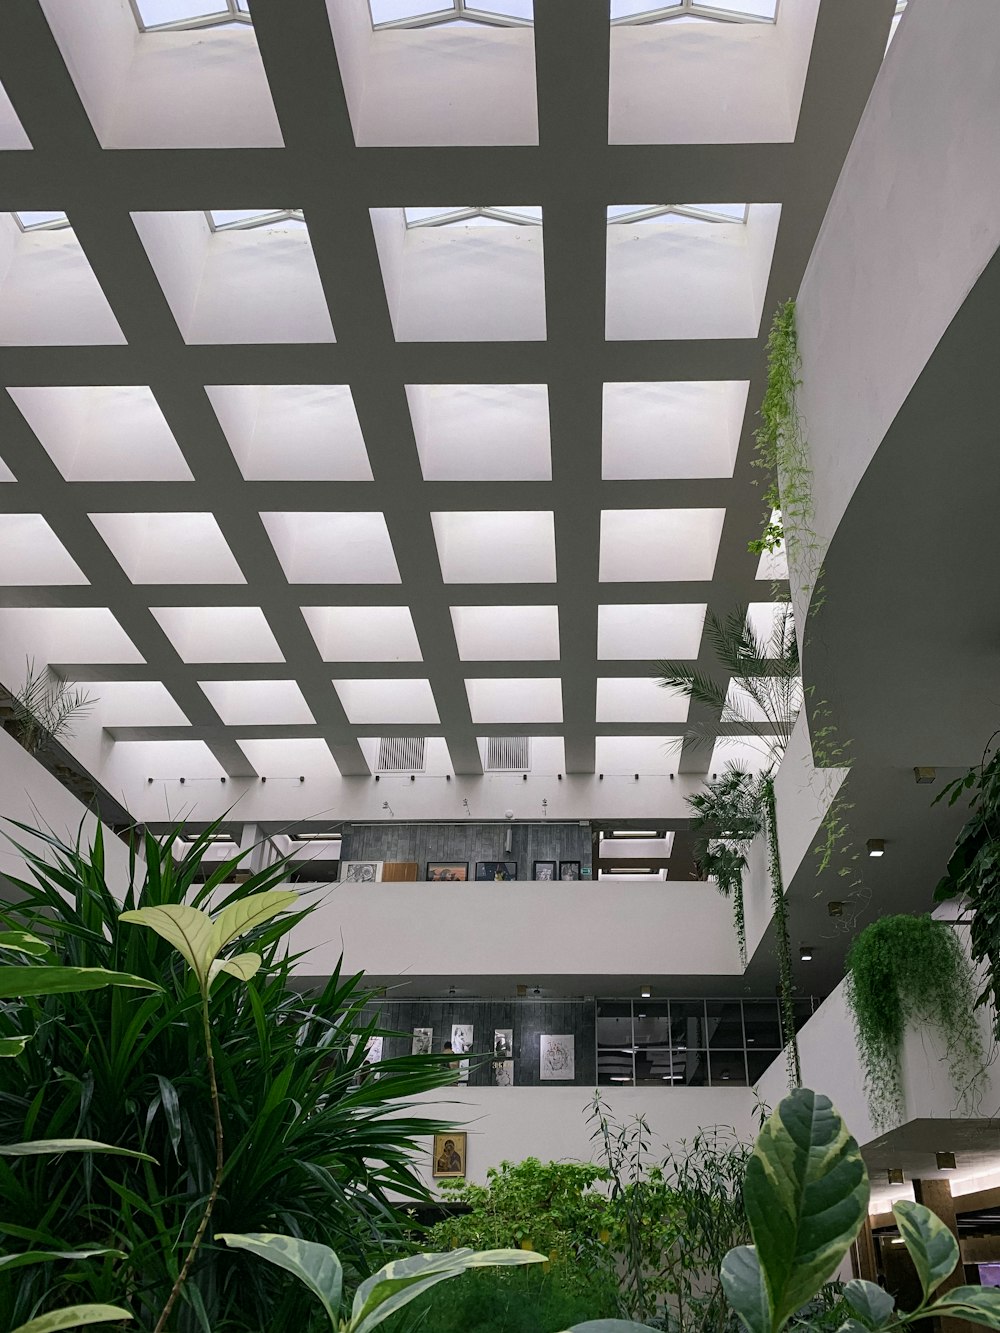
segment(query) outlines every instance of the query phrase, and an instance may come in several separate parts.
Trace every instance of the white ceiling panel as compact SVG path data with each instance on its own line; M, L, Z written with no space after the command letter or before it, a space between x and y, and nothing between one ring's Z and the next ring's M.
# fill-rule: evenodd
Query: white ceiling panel
M395 661L417 662L422 659L410 609L403 606L304 606L302 612L324 661L390 662Z
M474 512L432 512L431 517L444 583L550 583L556 580L556 561L553 514L545 511L478 511Z

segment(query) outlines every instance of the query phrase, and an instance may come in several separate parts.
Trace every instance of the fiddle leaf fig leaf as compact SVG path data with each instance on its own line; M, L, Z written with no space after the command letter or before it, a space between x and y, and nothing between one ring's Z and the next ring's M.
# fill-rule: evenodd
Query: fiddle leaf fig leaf
M921 1204L901 1199L892 1208L901 1235L919 1276L926 1301L942 1281L951 1274L959 1260L959 1247L954 1235L932 1211Z
M326 1245L289 1236L269 1233L248 1233L244 1234L220 1233L215 1238L233 1248L246 1250L295 1275L320 1301L334 1331L338 1328L342 1288L342 1268L336 1253Z
M720 1272L721 1283L727 1298L749 1333L770 1333L772 1322L767 1293L757 1254L753 1246L741 1246L730 1250L724 1259Z
M876 1329L885 1324L893 1312L895 1305L895 1298L876 1284L862 1279L852 1279L845 1285L843 1295L847 1302L856 1313L870 1322Z
M783 1100L764 1124L747 1167L744 1192L747 1214L767 1295L773 1330L779 1333L791 1315L811 1299L834 1272L863 1223L869 1200L868 1176L860 1151L828 1097L799 1087Z
M127 911L119 914L119 921L148 927L178 950L193 971L203 989L208 985L209 968L218 951L214 924L207 912L182 904L165 904Z

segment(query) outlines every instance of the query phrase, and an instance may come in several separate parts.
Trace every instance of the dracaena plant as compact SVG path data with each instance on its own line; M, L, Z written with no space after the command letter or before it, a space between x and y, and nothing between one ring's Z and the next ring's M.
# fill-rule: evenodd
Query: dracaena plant
M859 1147L827 1097L800 1087L783 1100L763 1127L747 1169L744 1198L754 1244L732 1249L723 1263L721 1275L726 1294L748 1333L781 1333L832 1277L860 1230L868 1210L869 1182ZM935 1299L934 1294L959 1262L959 1246L953 1234L936 1215L920 1204L903 1200L893 1207L897 1225L920 1280L923 1298L915 1311L896 1312L894 1298L876 1284L858 1278L846 1283L843 1296L857 1318L849 1318L839 1333L862 1333L865 1328L896 1330L933 1316L958 1319L1000 1330L1000 1290L975 1286L954 1286Z

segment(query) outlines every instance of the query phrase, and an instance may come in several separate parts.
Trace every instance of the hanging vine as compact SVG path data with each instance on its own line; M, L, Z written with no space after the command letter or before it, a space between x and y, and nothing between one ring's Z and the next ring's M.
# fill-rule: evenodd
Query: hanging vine
M768 855L768 865L778 956L780 1000L785 1040L785 1051L790 1088L801 1086L801 1070L793 1002L794 992L791 957L791 945L778 842L776 811L773 778L766 774L761 781Z
M907 1025L918 1022L937 1030L945 1046L950 1080L959 1100L961 1114L974 1114L985 1073L986 1059L975 1013L976 989L971 966L951 924L926 916L895 915L877 919L857 936L847 957L847 1000L852 1012L872 1124L879 1130L896 1125L906 1118L900 1059Z
M688 797L687 801L695 813L691 829L699 836L695 848L695 857L703 877L715 879L719 892L732 902L735 928L742 966L747 966L743 887L743 876L747 866L746 853L755 837L762 831L761 782L753 774L731 763L720 777L707 782L703 790Z

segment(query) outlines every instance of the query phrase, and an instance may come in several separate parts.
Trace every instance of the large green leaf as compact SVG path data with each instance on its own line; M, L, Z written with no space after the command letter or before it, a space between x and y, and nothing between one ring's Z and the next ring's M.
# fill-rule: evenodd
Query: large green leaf
M50 946L36 936L24 931L0 931L0 948L24 954L30 956L42 956L50 952Z
M225 960L216 958L212 963L209 970L209 986L222 971L244 981L248 981L254 976L261 966L262 960L260 955L253 953L242 953Z
M0 1156L13 1158L43 1155L52 1155L70 1152L97 1152L147 1161L156 1164L156 1159L144 1153L84 1138L70 1138L68 1139L41 1139L6 1145L0 1145Z
M125 1259L125 1253L120 1250L104 1247L69 1251L32 1251L14 1254L0 1255L0 1275L21 1267L60 1260L68 1261L108 1256Z
M85 1304L67 1307L37 1317L11 1331L11 1333L56 1333L60 1330L71 1329L93 1324L116 1322L133 1319L131 1312L122 1308L100 1304Z
M356 1291L348 1333L368 1333L393 1313L439 1282L459 1275L469 1268L489 1265L516 1265L544 1262L546 1257L530 1251L514 1250L499 1250L480 1252L460 1248L441 1254L421 1254L389 1263L364 1282Z
M846 1283L843 1293L844 1297L853 1310L877 1329L887 1322L895 1307L895 1298L877 1284L861 1279L852 1279Z
M634 1333L639 1330L643 1333L649 1333L651 1326L630 1321L614 1319L598 1319L574 1325L571 1329L565 1331L565 1333Z
M769 1304L763 1276L755 1249L751 1246L742 1246L729 1250L719 1271L721 1282L728 1301L750 1333L770 1333L771 1319Z
M795 1311L808 1302L832 1275L864 1222L869 1196L867 1172L857 1144L827 1097L800 1087L783 1100L763 1126L748 1164L744 1192L747 1214L767 1292L774 1332L778 1333Z
M321 1302L335 1332L338 1326L342 1289L342 1268L337 1255L328 1246L284 1235L268 1233L219 1233L215 1238L233 1248L246 1250L295 1275Z
M240 936L272 919L299 901L299 894L294 891L271 890L250 896L233 903L222 911L215 920L217 943L216 953Z
M941 1282L952 1273L959 1259L959 1247L954 1235L932 1211L921 1204L901 1199L892 1208L900 1232L920 1279L925 1299L929 1297Z
M143 925L153 930L181 953L196 976L202 989L208 986L209 967L217 952L215 927L211 918L205 911L183 904L168 903L162 905L145 907L121 913L118 920L132 924Z
M81 992L110 985L160 990L159 984L144 978L94 967L26 966L0 966L0 999L5 999L51 994Z
M0 1038L0 1058L9 1058L18 1056L23 1052L30 1038L27 1034L22 1036Z
M928 1313L964 1319L994 1330L1000 1330L1000 1290L981 1286L960 1286L949 1291L930 1306Z

